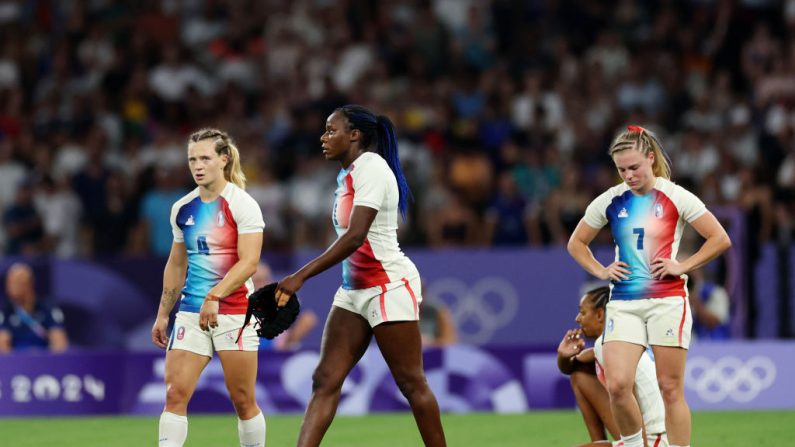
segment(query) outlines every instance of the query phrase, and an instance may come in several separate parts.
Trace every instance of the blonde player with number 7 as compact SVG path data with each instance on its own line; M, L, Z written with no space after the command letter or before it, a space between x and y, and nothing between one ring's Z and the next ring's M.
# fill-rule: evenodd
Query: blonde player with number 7
M684 396L684 372L692 322L686 285L687 273L704 265L729 248L731 243L724 229L715 217L696 196L670 180L670 164L656 137L646 129L638 126L630 126L611 143L609 152L623 182L607 190L590 204L567 244L569 253L588 272L599 279L612 281L604 339L604 349L607 385L612 411L626 447L642 447L641 414L633 392L636 367L647 346L651 345L656 361L656 371L665 406L667 433L672 446L682 447L690 445L691 427L690 411ZM609 224L616 247L615 261L606 267L594 258L589 245L603 227ZM676 257L685 224L690 224L705 240L700 249L687 259L679 262Z

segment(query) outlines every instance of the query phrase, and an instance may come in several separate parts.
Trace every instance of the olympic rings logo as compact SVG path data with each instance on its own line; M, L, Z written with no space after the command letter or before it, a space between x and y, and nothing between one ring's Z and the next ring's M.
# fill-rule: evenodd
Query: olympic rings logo
M491 276L479 279L471 288L458 278L443 278L433 281L428 288L428 295L439 299L445 303L450 309L451 314L462 336L462 341L477 344L482 344L488 342L497 330L505 326L513 320L516 315L519 305L519 297L513 285L506 280L498 277Z
M688 388L696 391L700 398L707 402L714 403L720 402L729 397L734 401L743 403L749 402L755 398L764 390L768 388L775 382L777 371L775 363L768 356L755 356L745 361L733 356L725 356L714 362L706 357L697 357L688 359L685 378L685 383Z

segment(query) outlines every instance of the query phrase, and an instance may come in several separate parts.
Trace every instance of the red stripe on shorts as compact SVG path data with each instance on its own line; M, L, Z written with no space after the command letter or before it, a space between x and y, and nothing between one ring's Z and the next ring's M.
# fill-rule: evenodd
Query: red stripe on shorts
M415 295L410 285L408 280L406 278L402 278L402 280L404 284L410 295L413 302L413 307L416 320L417 319L419 319L418 314L418 309L417 300Z
M685 322L687 311L687 299L686 297L682 297L683 301L683 312L679 328L679 336L678 341L679 347L682 347L683 329L684 324Z
M382 292L380 296L380 307L383 319L385 322L388 321L385 304L385 294L387 290L385 285L380 285Z
M657 436L654 444L653 447L659 447L661 440L661 434L658 434Z

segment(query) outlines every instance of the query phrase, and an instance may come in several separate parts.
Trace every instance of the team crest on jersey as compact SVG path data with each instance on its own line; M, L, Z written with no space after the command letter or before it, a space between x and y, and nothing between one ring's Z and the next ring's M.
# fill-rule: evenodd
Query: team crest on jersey
M177 329L177 340L183 340L185 333L185 327L182 327L182 326Z
M619 218L625 218L629 217L629 215L626 209L627 208L622 208L619 212L617 216Z
M656 218L662 218L663 214L663 207L660 203L656 203L654 209L654 214Z
M614 321L612 318L608 320L607 328L608 332L610 332L612 333L614 329Z
M219 227L223 227L225 223L225 220L223 211L219 211L218 213L217 220L217 226Z
M195 225L194 218L191 214L186 221L184 225L189 226Z

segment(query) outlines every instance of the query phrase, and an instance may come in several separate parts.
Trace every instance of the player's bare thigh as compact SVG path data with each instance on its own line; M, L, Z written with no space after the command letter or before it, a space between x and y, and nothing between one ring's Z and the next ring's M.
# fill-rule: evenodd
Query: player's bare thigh
M247 420L257 415L260 411L257 405L255 396L258 359L258 351L242 351L224 350L217 351L224 373L225 383L232 401L240 419Z
M334 370L345 375L361 357L368 347L373 334L367 320L359 314L332 304L324 329L321 342L321 350L318 370Z
M191 397L194 391L200 375L203 370L210 361L210 357L179 349L168 350L166 355L165 372L166 396L166 411L181 415L186 415L187 404Z

